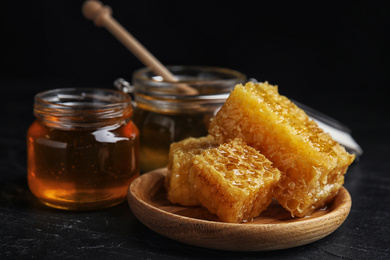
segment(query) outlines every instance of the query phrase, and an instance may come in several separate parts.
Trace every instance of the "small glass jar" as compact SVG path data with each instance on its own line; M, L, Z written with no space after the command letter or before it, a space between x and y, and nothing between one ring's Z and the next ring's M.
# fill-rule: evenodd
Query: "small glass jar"
M169 71L177 78L179 82L165 82L161 76L155 75L148 67L135 71L132 78L132 85L122 79L116 80L115 85L118 89L131 94L135 102L134 109L134 122L140 130L140 165L142 173L167 166L170 143L179 141L188 137L199 137L208 135L209 121L223 104L236 84L245 82L247 76L237 71L223 68L213 67L185 66L168 66ZM183 84L196 90L197 94L188 94L182 91Z
M130 96L116 90L67 88L51 90L35 95L34 112L36 119L29 128L27 133L28 171L28 184L31 191L40 201L49 206L62 209L75 210L83 210L103 208L115 205L125 200L128 187L132 180L139 176L139 132L134 123L130 120L133 110Z

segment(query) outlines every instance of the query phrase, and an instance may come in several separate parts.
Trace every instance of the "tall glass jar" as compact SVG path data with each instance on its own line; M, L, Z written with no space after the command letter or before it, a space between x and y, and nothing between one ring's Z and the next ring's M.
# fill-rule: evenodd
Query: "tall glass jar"
M139 176L139 131L135 125L130 119L133 112L130 96L118 91L102 89L84 89L71 88L67 89L56 89L40 93L35 96L34 111L36 119L28 129L27 137L28 167L28 184L31 191L40 201L49 206L62 209L76 210L93 209L108 207L118 204L126 199L127 188L133 179Z
M161 76L156 75L147 67L134 72L131 84L122 79L118 79L115 83L116 87L131 94L135 100L134 111L134 121L140 131L140 159L141 173L166 166L168 162L168 156L170 144L188 137L199 137L207 135L209 122L224 102L236 84L246 81L246 76L240 72L224 68L191 66L168 66L168 68L179 82L165 82ZM198 93L189 95L181 90L183 85L195 89Z

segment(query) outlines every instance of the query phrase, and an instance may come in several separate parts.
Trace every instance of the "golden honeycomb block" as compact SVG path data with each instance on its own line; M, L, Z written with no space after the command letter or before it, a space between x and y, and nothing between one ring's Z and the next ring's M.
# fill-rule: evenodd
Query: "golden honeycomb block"
M188 182L193 193L200 203L212 213L216 214L222 221L236 223L249 221L260 214L271 203L273 189L280 178L280 171L272 166L272 163L262 155L255 149L246 145L241 139L235 139L227 143L223 144L218 147L205 150L199 155L194 156L193 160L193 164L188 177Z
M250 82L244 85L237 85L220 110L210 123L209 133L213 136L218 143L223 143L238 137L265 155L282 173L281 179L274 191L274 195L278 202L294 216L302 217L310 214L316 209L324 206L337 195L339 188L344 184L344 175L348 167L354 160L355 156L350 154L326 133L298 107L286 97L278 94L278 88L267 83L254 83Z
M167 197L170 202L183 205L184 206L194 206L200 204L198 200L193 196L191 191L189 188L187 179L189 170L192 164L192 159L194 156L199 154L204 150L209 148L219 146L214 141L213 136L205 136L207 137L193 138L189 138L171 144L169 152L169 159L167 169L167 175L165 181L165 185L167 192Z

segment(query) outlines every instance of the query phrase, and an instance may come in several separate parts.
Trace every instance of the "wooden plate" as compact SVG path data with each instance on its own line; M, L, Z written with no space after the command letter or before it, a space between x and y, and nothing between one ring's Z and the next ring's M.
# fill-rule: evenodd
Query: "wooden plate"
M318 240L330 234L338 228L348 216L351 206L351 196L343 186L337 196L328 208L315 211L310 217L300 218L294 218L275 201L258 217L252 222L236 224L221 222L217 217L201 207L186 207L172 204L167 200L164 185L164 180L166 172L166 167L142 175L131 183L128 193L128 202L131 209L137 218L149 228L162 235L180 242L201 247L223 250L246 251L261 251L283 249L307 244Z

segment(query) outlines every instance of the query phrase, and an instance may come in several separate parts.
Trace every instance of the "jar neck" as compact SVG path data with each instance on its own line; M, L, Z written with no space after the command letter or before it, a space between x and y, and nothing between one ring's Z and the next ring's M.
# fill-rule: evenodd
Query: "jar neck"
M164 96L154 95L139 93L134 93L134 99L137 107L142 109L159 113L174 114L188 114L197 113L212 112L216 109L222 106L229 94L208 95L202 96Z
M199 95L213 95L225 93L230 93L234 86L240 83L244 83L246 80L246 76L240 72L224 68L214 67L192 66L167 66L167 68L175 77L178 81L165 81L160 75L156 75L150 68L144 68L134 71L132 81L134 87L126 86L131 92L140 93L148 93L154 95L165 95L188 96L189 94L181 90L183 85L197 91Z
M58 89L40 93L36 95L34 105L34 113L41 123L52 128L67 130L78 129L95 129L122 123L132 115L133 111L131 104L131 99L128 95L115 91L100 89Z
M160 75L155 75L153 71L148 68L143 68L133 73L133 88L128 84L124 86L122 78L117 82L120 88L125 89L132 92L137 106L143 109L160 113L180 114L181 113L201 113L213 111L221 106L237 84L245 82L246 76L240 72L224 68L212 67L190 66L167 66L168 70L172 72L178 81L165 81ZM193 94L183 93L180 88L183 84L197 91L197 94Z

